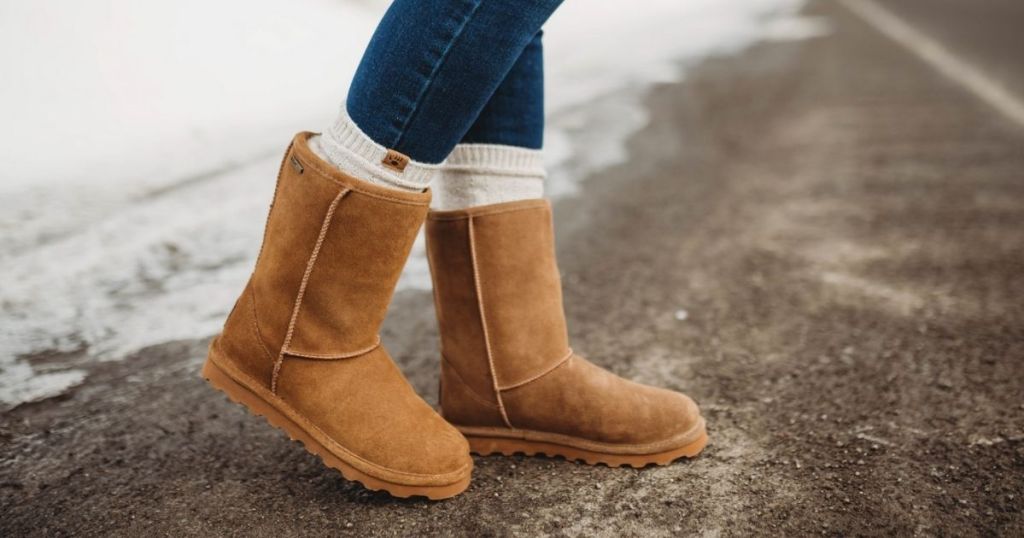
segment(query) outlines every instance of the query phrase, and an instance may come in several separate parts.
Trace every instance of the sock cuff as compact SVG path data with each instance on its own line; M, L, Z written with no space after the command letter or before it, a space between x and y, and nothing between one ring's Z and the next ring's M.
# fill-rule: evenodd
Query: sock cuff
M377 183L383 183L413 190L424 190L439 172L442 165L422 163L410 159L401 172L384 165L385 158L389 156L389 149L377 143L364 133L348 115L343 104L337 118L321 136L320 147L330 161L343 170L361 179Z
M512 146L485 144L459 144L446 160L434 189L433 208L437 210L452 210L513 201L543 197L546 172L543 165L542 151Z
M542 150L538 150L512 146L492 144L458 144L445 161L443 168L445 172L509 176L531 177L542 179L547 175L544 167Z

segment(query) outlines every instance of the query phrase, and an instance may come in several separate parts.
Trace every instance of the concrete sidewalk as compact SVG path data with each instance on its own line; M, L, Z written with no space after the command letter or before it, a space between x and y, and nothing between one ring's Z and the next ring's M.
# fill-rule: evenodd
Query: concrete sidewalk
M560 264L575 351L628 378L687 391L702 403L712 442L700 459L659 468L611 469L540 458L477 458L473 486L448 502L398 501L347 482L284 436L208 389L198 377L206 341L169 342L121 362L94 365L85 384L63 398L22 406L0 417L0 536L80 535L327 536L340 535L635 535L870 534L929 535L1024 534L1024 189L1024 131L835 3L819 2L808 13L828 17L833 34L802 43L761 45L739 56L708 61L682 84L658 87L648 99L654 122L631 141L631 162L588 180L586 194L556 206ZM437 341L430 295L411 291L397 296L383 337L420 394L435 402Z

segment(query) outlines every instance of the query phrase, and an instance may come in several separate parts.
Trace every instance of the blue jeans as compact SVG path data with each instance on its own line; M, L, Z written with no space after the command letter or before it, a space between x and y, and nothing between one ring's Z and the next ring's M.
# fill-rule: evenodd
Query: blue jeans
M544 120L541 27L562 0L394 0L375 31L353 79L346 104L349 116L375 142L424 163L440 163L459 142L501 144L537 149L542 146Z

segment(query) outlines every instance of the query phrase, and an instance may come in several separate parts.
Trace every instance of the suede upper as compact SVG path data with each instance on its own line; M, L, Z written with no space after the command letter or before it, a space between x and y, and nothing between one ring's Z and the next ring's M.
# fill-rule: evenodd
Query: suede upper
M254 273L213 346L212 357L239 382L299 415L304 428L329 437L330 450L357 469L393 483L420 485L446 484L467 476L472 466L465 439L418 397L380 344L378 333L397 280L428 209L430 193L410 193L380 187L346 175L317 157L306 145L310 132L297 135L285 156L266 227L265 238Z
M701 420L697 406L685 395L624 380L572 353L568 342L559 275L555 259L551 208L546 200L528 200L451 211L431 212L425 226L442 347L441 403L444 417L461 427L484 427L523 430L573 438L576 444L600 445L602 450L635 453L668 449L691 441Z
M348 176L320 159L308 147L305 134L299 134L283 162L273 205L267 223L264 242L253 277L258 311L267 313L261 317L264 336L272 350L279 350L285 339L297 294L304 278L311 293L304 293L287 354L338 357L365 351L377 343L377 333L403 266L429 205L430 192L412 193L383 188ZM314 264L308 268L311 253L319 244L319 251ZM333 207L332 218L325 223L325 217Z
M475 209L432 213L427 223L431 260L439 270L435 272L439 324L463 327L460 331L442 335L444 349L461 354L485 355L489 343L494 365L494 374L498 389L515 386L550 368L567 357L569 350L567 330L563 314L560 279L552 246L554 241L550 210L543 199L479 207ZM484 342L482 332L464 329L480 327L481 310L488 320L488 342ZM476 367L475 378L479 378L481 369Z

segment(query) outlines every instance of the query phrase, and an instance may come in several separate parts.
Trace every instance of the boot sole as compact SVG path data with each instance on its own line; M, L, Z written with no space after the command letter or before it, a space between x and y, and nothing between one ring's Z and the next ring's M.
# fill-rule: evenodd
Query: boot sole
M583 462L589 465L603 464L615 468L625 465L635 468L642 468L652 464L662 466L667 465L680 458L694 458L707 446L708 439L703 418L691 434L686 437L694 439L679 447L653 453L639 454L626 454L595 450L572 445L574 440L580 444L594 444L584 439L558 435L559 442L547 441L537 438L554 437L550 434L525 430L512 430L496 428L480 428L458 427L469 442L472 453L482 456L498 454L509 456L520 454L527 456L541 455L551 457L563 457L571 461ZM523 437L535 437L529 439Z
M415 496L423 496L435 501L452 497L464 491L470 484L470 475L451 484L438 486L414 486L390 482L367 474L351 466L327 448L311 434L277 408L283 401L276 405L235 380L220 367L208 358L202 370L202 376L216 389L226 394L230 400L243 406L252 414L263 417L272 426L285 432L291 440L300 442L308 452L319 457L325 465L340 472L345 479L359 483L368 489L376 491L384 491L395 497L404 498Z

